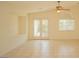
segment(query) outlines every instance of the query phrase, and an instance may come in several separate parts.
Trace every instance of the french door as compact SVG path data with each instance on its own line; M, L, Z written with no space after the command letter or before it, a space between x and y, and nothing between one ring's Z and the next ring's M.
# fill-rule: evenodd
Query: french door
M34 19L33 22L33 32L32 30L33 34L32 35L34 39L48 39L48 19L41 19L43 20L38 19Z

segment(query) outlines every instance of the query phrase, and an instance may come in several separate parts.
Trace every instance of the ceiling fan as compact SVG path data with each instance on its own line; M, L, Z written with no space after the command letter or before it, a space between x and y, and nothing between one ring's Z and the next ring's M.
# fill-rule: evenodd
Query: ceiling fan
M63 10L68 11L71 9L66 9L62 6L60 5L60 1L56 2L59 4L56 6L56 9L58 13Z

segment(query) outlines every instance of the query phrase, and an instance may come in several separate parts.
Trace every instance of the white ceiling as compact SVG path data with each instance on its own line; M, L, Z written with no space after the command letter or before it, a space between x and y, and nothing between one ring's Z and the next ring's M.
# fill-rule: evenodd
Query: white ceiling
M57 1L12 1L14 2L10 1L6 1L2 2L0 0L0 6L6 7L5 6L6 4L7 7L5 8L9 9L10 8L15 11L22 12L23 11L30 12L43 10L54 9L55 9L56 5L57 5ZM66 8L68 8L72 6L77 5L79 5L78 2L79 4L79 1L61 1L61 5L65 7Z

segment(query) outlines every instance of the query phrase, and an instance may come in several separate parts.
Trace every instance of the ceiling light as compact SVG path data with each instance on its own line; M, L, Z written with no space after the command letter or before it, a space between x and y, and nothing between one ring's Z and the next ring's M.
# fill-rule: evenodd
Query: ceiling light
M64 9L64 7L60 5L60 1L58 1L57 4L56 9L58 14L59 13L63 10L65 11L69 11L71 9Z

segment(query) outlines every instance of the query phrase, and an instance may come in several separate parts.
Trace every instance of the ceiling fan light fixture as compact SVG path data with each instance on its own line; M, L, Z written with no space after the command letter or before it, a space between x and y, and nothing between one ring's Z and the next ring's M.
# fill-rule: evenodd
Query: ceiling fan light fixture
M63 8L62 6L57 6L56 9L57 9L57 13L58 13L62 12L60 11L64 9Z
M57 13L60 13L62 11L58 10L57 9Z

